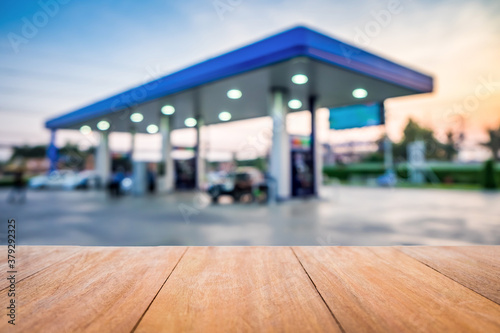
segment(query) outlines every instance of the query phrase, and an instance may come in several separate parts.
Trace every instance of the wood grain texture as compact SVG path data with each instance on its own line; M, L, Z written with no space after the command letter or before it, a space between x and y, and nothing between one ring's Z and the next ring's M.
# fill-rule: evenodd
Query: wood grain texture
M17 331L34 332L130 332L143 314L185 251L184 247L158 248L86 248L73 257L58 263L23 280L16 286L18 306L16 324ZM0 320L0 331L6 331L8 325L6 320ZM7 294L0 294L0 304L8 304Z
M21 246L17 251L17 310L16 327L8 326L7 320L0 321L0 331L39 332L129 332L135 329L139 332L220 331L279 331L306 332L310 331L381 332L500 332L500 305L496 304L500 278L500 247L408 247L386 248L352 247L293 247L244 247L197 247L188 249L184 247L115 248ZM5 287L0 295L0 304L9 304ZM7 271L6 262L1 262L0 269Z
M402 247L397 249L422 262L450 278L490 299L500 305L500 246L476 246L458 247Z
M17 281L18 283L23 279L51 266L72 256L82 249L81 247L73 246L61 246L57 247L51 246L16 246L15 259L15 266ZM0 272L5 272L9 271L7 259L7 246L2 246L0 249L1 256L5 256L5 260L2 260L0 264ZM8 287L10 283L5 279L0 279L0 291Z
M295 252L339 322L346 332L500 332L500 306L410 257L394 248L317 247L293 247Z
M270 247L196 247L188 250L137 327L137 332L269 332L277 331L286 332L340 332L339 328L330 312L317 292L290 248Z

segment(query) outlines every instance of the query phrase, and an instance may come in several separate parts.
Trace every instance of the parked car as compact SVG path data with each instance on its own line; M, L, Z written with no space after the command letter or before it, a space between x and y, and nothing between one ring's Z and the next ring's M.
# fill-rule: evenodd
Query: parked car
M80 183L75 187L74 188L82 189L95 188L99 188L103 185L99 175L98 175L96 171L92 170L85 170L78 173L78 177L80 178Z
M220 197L225 195L230 196L237 202L241 201L245 197L250 199L249 201L267 202L268 187L261 172L254 168L246 167L248 168L238 168L235 173L219 174L217 179L212 179L212 184L210 184L207 191L211 197L213 203L218 203Z
M89 172L80 173L80 174L70 170L56 170L47 175L36 176L30 179L28 183L29 188L34 189L69 189L67 190L76 189L86 188L89 186L89 182L94 181L93 174Z

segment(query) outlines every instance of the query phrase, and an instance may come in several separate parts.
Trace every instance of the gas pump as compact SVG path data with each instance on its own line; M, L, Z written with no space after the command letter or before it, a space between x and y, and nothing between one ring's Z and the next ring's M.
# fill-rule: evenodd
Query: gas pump
M184 158L174 158L175 180L175 189L191 190L196 188L196 172L197 174L196 165L196 160L194 156L190 157ZM194 148L188 147L174 147L175 150L180 151L194 152Z
M290 143L291 151L291 166L292 188L292 197L297 197L314 195L314 169L313 158L311 150L311 143L310 136L305 136L291 135L290 137L291 145Z

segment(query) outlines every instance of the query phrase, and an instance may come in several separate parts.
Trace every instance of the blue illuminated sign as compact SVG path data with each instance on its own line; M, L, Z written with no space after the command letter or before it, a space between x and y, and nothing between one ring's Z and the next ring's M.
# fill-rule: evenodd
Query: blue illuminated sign
M354 105L330 109L330 128L333 129L339 130L369 126L381 125L385 123L384 117L383 104L381 103L372 103L368 104Z

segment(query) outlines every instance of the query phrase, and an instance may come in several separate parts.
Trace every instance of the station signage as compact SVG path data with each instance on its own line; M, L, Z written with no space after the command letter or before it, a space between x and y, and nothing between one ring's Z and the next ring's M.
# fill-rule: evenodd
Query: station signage
M330 109L330 114L329 118L330 122L330 129L340 130L365 127L370 126L383 125L385 121L383 103L371 103L367 104L363 104L340 107Z

